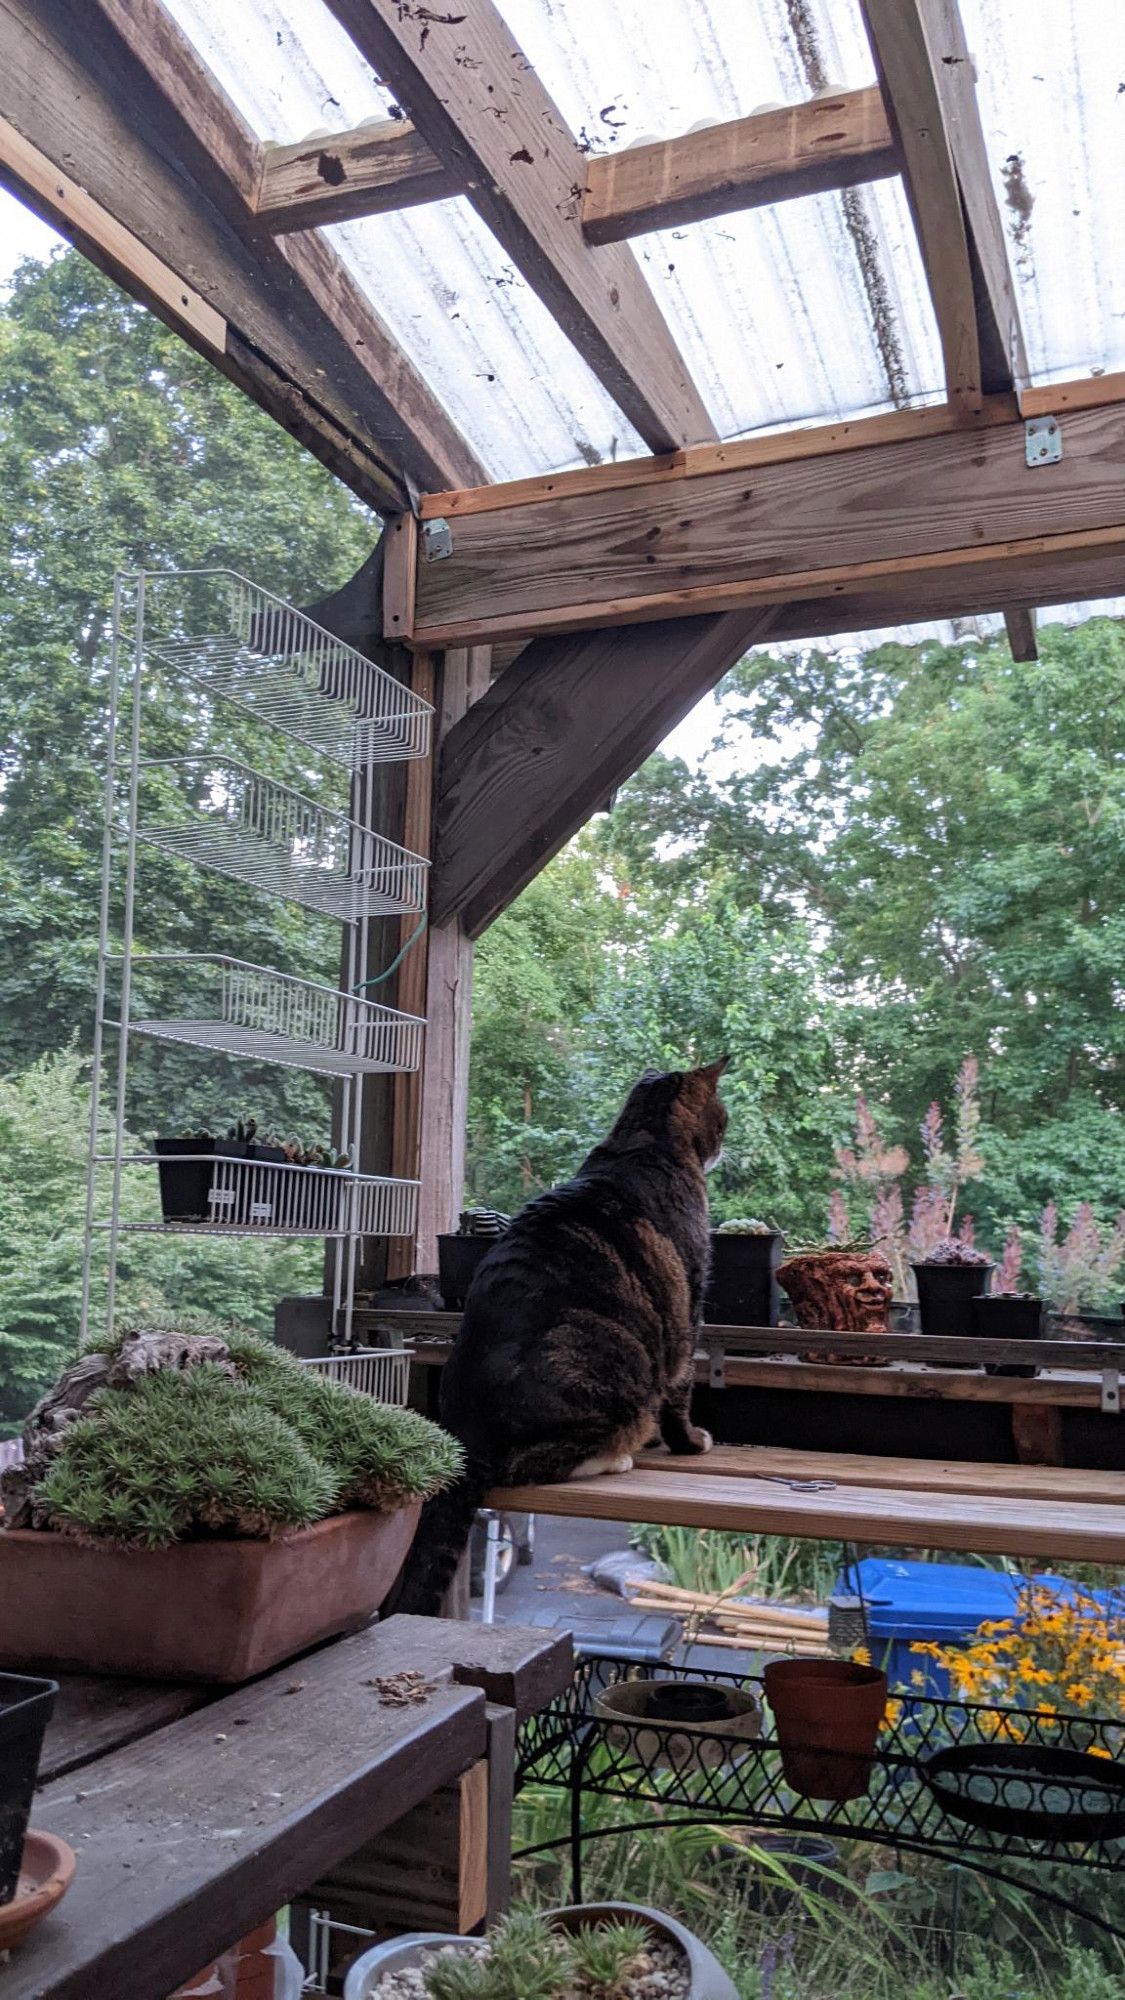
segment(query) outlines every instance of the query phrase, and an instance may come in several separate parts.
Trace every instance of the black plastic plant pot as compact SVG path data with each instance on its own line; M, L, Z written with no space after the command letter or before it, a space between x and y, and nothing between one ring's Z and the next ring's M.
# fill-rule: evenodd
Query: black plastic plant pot
M703 1306L704 1322L717 1325L778 1326L780 1297L776 1274L783 1257L783 1239L779 1233L711 1233L711 1268Z
M659 1684L654 1687L645 1706L646 1718L673 1723L707 1723L730 1719L732 1712L725 1690L708 1684L684 1681Z
M980 1338L1034 1340L1041 1337L1043 1326L1043 1306L1041 1298L1004 1294L981 1294L971 1301L973 1332ZM1034 1364L984 1362L986 1375L1025 1379L1033 1378L1038 1372Z
M972 1300L987 1291L994 1266L990 1263L977 1266L919 1262L912 1265L918 1290L920 1326L921 1334L932 1336L965 1337L972 1332Z
M443 1234L438 1236L439 1287L445 1309L452 1311L461 1310L464 1306L469 1287L481 1261L500 1239L494 1236L464 1236L456 1234Z
M158 1170L162 1211L165 1222L186 1222L235 1221L236 1195L232 1192L226 1204L217 1206L210 1201L213 1177L213 1164L216 1159L246 1159L249 1149L245 1142L214 1139L206 1135L156 1138L153 1151L162 1159Z
M0 1906L11 1901L16 1889L24 1843L39 1766L44 1733L53 1709L59 1685L53 1680L0 1673Z

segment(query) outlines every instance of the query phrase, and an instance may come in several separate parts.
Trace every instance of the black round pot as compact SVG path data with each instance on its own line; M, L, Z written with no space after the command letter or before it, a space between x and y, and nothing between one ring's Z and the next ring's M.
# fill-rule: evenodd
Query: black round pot
M731 1234L711 1232L711 1268L703 1305L704 1322L717 1325L778 1326L780 1298L776 1272L783 1258L783 1239L780 1234Z
M972 1300L987 1291L994 1267L991 1263L978 1266L919 1262L912 1265L918 1290L920 1329L922 1335L964 1337L972 1332Z
M452 1311L462 1310L467 1293L478 1266L499 1239L495 1237L443 1234L438 1236L439 1289L445 1309Z
M1033 1340L1041 1337L1043 1326L1043 1305L1041 1299L1005 1294L982 1294L973 1298L970 1305L974 1335L983 1338ZM985 1362L984 1366L986 1375L1032 1379L1038 1372L1034 1364Z
M739 1892L749 1906L774 1917L780 1917L796 1898L808 1891L827 1899L838 1891L839 1845L824 1836L750 1827L739 1830L742 1838L720 1842L716 1851L723 1859L740 1861L753 1871ZM765 1866L756 1861L755 1848L765 1857Z
M705 1683L669 1682L654 1687L645 1705L645 1717L671 1723L706 1723L729 1719L731 1706L723 1689Z

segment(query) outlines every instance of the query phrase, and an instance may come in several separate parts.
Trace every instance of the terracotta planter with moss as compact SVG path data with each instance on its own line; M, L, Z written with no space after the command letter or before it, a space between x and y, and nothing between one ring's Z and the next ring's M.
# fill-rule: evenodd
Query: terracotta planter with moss
M199 1538L156 1550L101 1548L49 1530L0 1531L0 1668L23 1667L158 1679L242 1683L329 1637L363 1627L380 1608L396 1578L416 1532L420 1502L386 1515L359 1509L331 1516L302 1531L274 1539Z

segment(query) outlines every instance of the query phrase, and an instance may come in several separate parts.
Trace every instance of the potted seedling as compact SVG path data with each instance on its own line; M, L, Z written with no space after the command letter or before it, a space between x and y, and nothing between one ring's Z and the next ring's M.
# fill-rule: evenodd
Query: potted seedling
M516 2000L649 2000L658 1993L666 2000L737 2000L737 1989L713 1956L687 1928L664 1913L624 1903L573 1907L542 1914L515 1911L485 1939L429 1934L400 1937L366 1951L352 1964L345 1981L344 2000Z
M711 1232L711 1262L703 1309L705 1323L721 1325L777 1326L780 1306L777 1272L783 1253L783 1237L771 1224L753 1219L738 1219L723 1224Z
M843 1660L789 1658L769 1662L764 1669L765 1693L773 1714L784 1775L789 1785L803 1797L840 1802L861 1796L868 1790L875 1747L886 1706L887 1680L882 1670Z
M970 1299L972 1329L977 1338L1033 1341L1041 1337L1043 1326L1043 1301L1039 1296L1028 1293L981 1292ZM1037 1371L1033 1363L1006 1363L984 1362L985 1374L1028 1379L1034 1377Z
M25 1462L0 1474L6 1525L0 1533L0 1667L42 1667L153 1678L241 1681L331 1635L363 1625L379 1609L409 1549L422 1501L457 1476L461 1449L446 1433L411 1410L390 1407L312 1372L265 1338L191 1313L117 1333L79 1358L31 1414L24 1429Z
M497 1240L510 1227L510 1216L483 1207L461 1211L458 1232L438 1235L439 1287L444 1307L450 1311L461 1310L477 1268Z
M237 1219L237 1194L235 1186L225 1188L215 1182L214 1161L226 1159L246 1160L256 1125L252 1118L231 1128L225 1139L206 1129L154 1139L154 1151L160 1161L158 1172L163 1219L169 1223L231 1223Z
M778 1278L792 1305L799 1325L805 1328L847 1332L887 1333L892 1291L892 1270L884 1254L869 1243L851 1242L816 1246L796 1251L779 1267ZM809 1359L872 1366L885 1365L885 1357L821 1354Z
M918 1292L920 1329L924 1335L963 1337L970 1331L973 1299L987 1292L994 1266L988 1255L959 1238L946 1237L938 1241L925 1258L912 1264Z

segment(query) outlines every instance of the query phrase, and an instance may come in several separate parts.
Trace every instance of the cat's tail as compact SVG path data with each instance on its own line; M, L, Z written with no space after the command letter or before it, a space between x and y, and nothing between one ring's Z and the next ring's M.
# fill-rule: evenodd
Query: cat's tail
M386 1612L438 1616L446 1593L470 1535L474 1517L496 1476L486 1463L470 1459L458 1481L425 1503L415 1540Z

